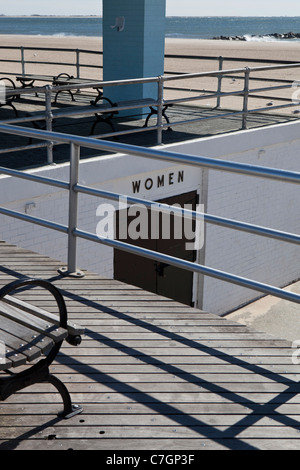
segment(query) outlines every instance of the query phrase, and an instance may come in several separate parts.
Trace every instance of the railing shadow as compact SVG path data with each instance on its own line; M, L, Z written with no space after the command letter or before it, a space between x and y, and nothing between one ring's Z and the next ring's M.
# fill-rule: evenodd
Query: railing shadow
M225 387L208 381L184 370L178 366L166 363L162 360L143 353L137 348L129 347L100 333L96 333L89 329L86 330L86 335L102 344L109 343L109 347L120 350L130 356L136 357L145 364L150 364L169 374L182 378L184 373L184 381L199 385L199 389L208 391L235 403L241 403L251 411L234 424L230 426L224 431L220 431L213 426L178 410L174 405L165 403L137 389L131 385L123 383L107 374L101 374L106 384L113 390L132 398L132 394L138 393L141 400L147 407L168 417L178 424L193 429L203 437L207 437L229 449L255 449L252 445L246 443L237 437L242 429L249 428L266 416L271 415L272 420L282 425L291 427L298 431L300 422L291 417L284 415L276 410L280 406L295 397L299 392L299 383L270 371L259 365L249 363L244 359L228 354L216 348L201 344L201 340L197 341L186 338L181 334L169 331L160 326L154 325L142 319L135 318L126 313L101 305L101 303L86 299L80 295L75 295L63 289L62 293L65 297L91 308L107 313L114 318L123 320L131 324L150 332L154 332L162 337L176 342L180 344L220 359L226 364L238 365L242 369L280 384L284 384L287 388L282 392L278 393L274 398L263 404L258 403L238 393L230 391ZM99 371L89 365L85 374L94 374ZM75 368L81 363L72 357L72 363L69 367ZM165 407L163 414L161 410L162 403ZM122 383L122 391L119 390ZM56 359L60 360L61 356Z
M107 313L113 318L123 320L148 332L154 332L161 337L217 358L227 364L238 366L244 370L286 386L285 390L277 394L270 400L265 403L258 403L237 392L229 390L225 386L210 382L185 370L177 365L168 364L161 359L147 354L138 348L127 346L118 340L114 340L105 335L86 328L85 336L98 342L132 357L138 357L140 362L149 365L154 365L162 371L177 377L199 387L199 392L207 391L236 404L241 404L248 409L234 425L228 425L225 430L221 430L211 424L202 421L200 417L191 416L177 408L175 404L166 403L146 392L140 390L131 384L125 383L106 373L101 373L102 381L113 391L121 394L140 403L159 414L167 417L175 423L190 430L192 430L202 438L206 438L230 450L254 450L258 448L244 441L239 435L244 430L253 426L263 418L269 416L278 424L299 430L299 421L290 416L280 413L277 408L289 401L299 393L299 383L277 373L271 372L260 365L253 364L244 359L229 354L220 349L202 344L200 340L196 341L185 337L184 334L171 331L158 325L154 325L145 320L106 306L98 302L73 293L66 289L59 288L64 297L94 310ZM1 449L13 448L18 442L34 435L42 429L48 428L51 424L47 423L21 435L16 439L9 440L2 444ZM85 371L79 373L88 376L100 372L94 366L85 364ZM72 356L72 363L67 366L78 372L83 363ZM0 267L1 271L19 278L24 276L8 268ZM66 356L63 351L56 357L57 362L63 364ZM60 280L62 276L56 276L47 280L53 282ZM49 422L55 424L56 420Z

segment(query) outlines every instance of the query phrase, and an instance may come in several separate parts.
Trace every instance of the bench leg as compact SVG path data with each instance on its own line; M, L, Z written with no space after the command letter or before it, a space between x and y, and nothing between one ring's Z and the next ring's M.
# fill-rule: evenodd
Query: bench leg
M97 113L96 115L95 113L95 120L90 131L90 135L93 135L95 131L95 129L98 123L101 122L108 124L112 130L112 132L115 132L115 128L111 120L112 119L114 114L117 114L115 113L110 113L109 116L105 117L103 117Z
M74 95L71 90L65 90L66 91L68 92L71 97L71 99L73 102L76 101ZM55 96L54 103L57 103L57 99L59 94L64 91L64 90L60 90L62 91L58 91Z
M14 105L10 102L6 102L8 103L0 104L0 107L8 106L12 108L15 114L16 118L18 118L18 112Z
M54 385L61 395L63 401L64 407L63 411L58 414L58 416L68 419L77 414L81 413L83 410L81 406L72 404L70 395L65 385L56 377L49 373L48 363L44 360L41 361L29 369L16 374L12 374L7 377L0 378L0 400L4 401L5 400L16 392L34 384L46 382Z
M72 404L70 395L66 387L58 378L51 374L48 375L47 382L48 382L55 386L60 393L62 397L64 405L64 410L58 415L64 417L65 419L69 419L75 415L80 414L83 410L81 406L79 405L74 405Z
M157 110L150 106L150 112L147 117L145 121L145 123L143 127L147 127L148 125L149 119L150 119L152 115L156 115L158 114ZM170 105L165 105L162 111L162 117L164 117L168 125L170 122L168 116L166 115L166 111ZM172 131L172 129L169 125L167 129L168 131Z

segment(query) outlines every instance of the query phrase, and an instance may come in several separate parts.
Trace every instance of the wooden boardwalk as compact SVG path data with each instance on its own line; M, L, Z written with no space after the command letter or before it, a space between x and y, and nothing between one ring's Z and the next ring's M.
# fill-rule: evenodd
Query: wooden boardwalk
M80 347L72 347L66 343L51 370L66 383L75 403L81 403L84 413L67 420L59 420L55 414L61 409L61 396L48 384L29 387L0 404L0 450L20 449L29 450L135 450L174 451L243 449L300 449L300 366L293 364L291 344L211 314L205 313L133 287L89 273L82 279L61 278L56 271L61 263L0 241L0 286L25 275L51 280L61 289L66 301L70 317L87 329ZM19 297L55 312L53 301L46 291L37 288L21 292Z

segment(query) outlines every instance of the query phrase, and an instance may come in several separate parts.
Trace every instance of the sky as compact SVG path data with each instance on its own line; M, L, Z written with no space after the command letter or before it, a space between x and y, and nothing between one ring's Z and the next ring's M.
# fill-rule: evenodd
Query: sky
M167 8L166 12L168 16L300 16L300 4L299 0L264 0L211 0L207 1L203 0L166 0ZM57 0L12 0L9 2L6 0L0 0L0 14L11 15L29 15L34 14L47 15L51 14L60 15L102 15L102 0L72 0L72 2Z

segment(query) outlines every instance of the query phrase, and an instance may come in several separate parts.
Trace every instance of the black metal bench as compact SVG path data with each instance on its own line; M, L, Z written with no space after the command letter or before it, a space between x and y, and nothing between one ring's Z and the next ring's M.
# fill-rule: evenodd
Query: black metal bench
M74 86L74 89L62 90L57 91L55 95L54 103L56 103L58 98L59 94L65 91L71 96L72 101L76 101L74 96L75 94L73 90L78 90L78 85L91 83L91 88L97 91L96 103L100 98L104 99L101 87L98 85L93 86L94 81L90 79L82 78L76 78L72 76L67 73L61 73L53 78L52 82L53 86L63 86L65 85L70 86L70 85Z
M16 392L34 384L47 382L53 385L60 392L64 406L63 411L58 415L65 418L69 418L83 411L81 406L72 404L70 395L65 385L56 377L51 374L49 368L56 357L64 340L73 345L79 345L84 331L80 326L74 324L68 320L65 302L61 293L54 285L47 281L36 279L16 280L0 289L0 370L5 374L0 379L0 400L4 401ZM32 287L37 286L47 289L54 297L60 315L55 315L8 294L27 286ZM12 369L22 366L22 371L13 373Z
M16 75L16 81L21 83L21 88L34 88L36 81L41 82L50 82L54 87L57 86L71 85L74 86L74 90L76 90L80 84L84 84L96 82L94 80L83 78L77 78L65 72L63 72L55 76L51 75L31 74L26 74ZM60 90L56 92L54 102L56 102L59 94L65 91L71 96L72 101L75 101L74 92L70 89L66 90ZM97 90L98 94L102 95L101 91L99 86L93 87L93 89Z
M16 81L20 82L22 88L33 88L34 86L35 81L50 82L52 83L55 78L56 77L50 75L30 74L24 74L20 75L16 75Z
M120 112L115 108L120 108L120 111L124 110L125 111L131 109L137 109L137 114L139 114L138 109L144 108L148 107L150 111L147 114L143 127L147 127L150 119L152 115L157 115L156 102L154 99L149 98L127 101L120 101L116 103L112 103L109 99L102 96L100 96L95 100L91 100L89 105L85 105L73 103L71 106L65 106L59 109L52 109L52 116L54 121L61 118L79 118L88 116L94 114L95 119L91 127L90 135L94 134L96 126L100 122L108 124L111 128L112 132L116 132L115 125L114 127L113 118ZM33 118L32 123L37 128L42 128L35 123L34 118L36 116L41 116L42 112L30 112L26 114ZM170 122L166 114L166 110L170 105L163 105L162 116L169 125ZM170 125L167 130L171 130ZM101 103L98 101L102 100Z
M0 79L0 86L5 86L3 101L0 98L0 107L8 106L12 108L14 110L16 117L18 117L18 113L13 103L17 97L17 93L16 95L13 91L17 89L13 80L7 77L3 77L1 78Z

